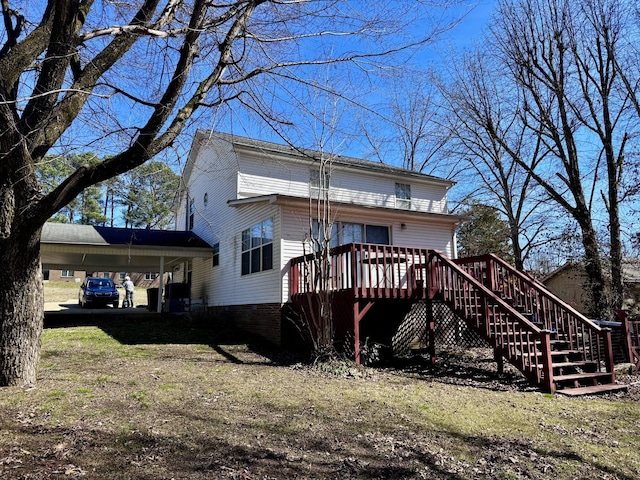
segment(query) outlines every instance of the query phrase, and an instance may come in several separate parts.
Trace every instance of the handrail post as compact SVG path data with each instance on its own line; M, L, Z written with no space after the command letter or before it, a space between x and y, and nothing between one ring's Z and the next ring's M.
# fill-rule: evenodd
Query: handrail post
M616 314L621 321L621 330L625 348L626 360L630 363L634 363L634 355L632 339L631 334L631 330L629 327L629 319L628 315L625 311L621 310Z
M553 373L551 351L551 331L547 330L541 330L541 348L543 367L543 373L544 377L543 388L547 390L550 393L555 393L555 385L553 381Z
M614 364L613 355L612 342L611 329L607 327L602 329L603 337L603 344L604 350L606 371L610 373L614 371Z
M290 271L290 297L300 292L299 291L299 264L292 261Z
M486 263L487 287L494 293L498 291L498 288L495 281L494 270L494 264L491 257L488 257Z
M356 295L357 281L357 277L358 263L356 257L357 256L356 249L356 245L351 243L350 252L350 257L351 262L350 275L351 276L350 281L351 284L350 287L354 293L358 298L362 296L359 291Z

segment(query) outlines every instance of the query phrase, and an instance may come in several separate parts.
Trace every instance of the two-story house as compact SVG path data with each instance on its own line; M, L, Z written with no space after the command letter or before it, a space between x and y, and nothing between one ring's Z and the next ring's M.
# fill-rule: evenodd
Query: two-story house
M331 157L327 173L320 175L320 152L300 150L292 147L225 134L200 131L195 136L183 176L183 194L177 210L176 229L191 230L212 245L216 252L212 261L194 260L182 267L178 275L191 283L192 299L201 299L213 314L233 321L239 326L279 344L281 340L281 308L290 298L290 260L309 252L303 244L317 224L312 200L328 187L333 227L331 245L342 245L354 242L435 249L452 258L456 257L455 230L461 219L448 213L447 193L453 183L447 180L374 162L340 156Z

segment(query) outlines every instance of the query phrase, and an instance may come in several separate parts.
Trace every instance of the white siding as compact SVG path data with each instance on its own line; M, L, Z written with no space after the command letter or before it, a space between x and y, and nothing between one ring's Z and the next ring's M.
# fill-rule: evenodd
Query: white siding
M280 273L277 268L280 252L279 243L274 240L274 270L241 276L241 231L269 217L274 217L274 235L279 238L279 208L268 204L248 205L236 208L228 206L227 201L237 198L237 181L238 162L235 154L227 142L211 141L201 147L190 177L188 192L195 201L195 214L193 231L212 245L219 242L219 265L213 268L211 260L202 261L194 260L192 278L192 298L206 298L209 305L236 305L275 302L280 301ZM204 205L204 194L207 194L208 202ZM182 216L186 218L185 210L183 205Z
M239 197L247 197L265 195L276 193L307 198L309 194L309 185L310 167L294 163L286 163L275 159L253 158L240 158L238 182Z
M446 213L446 199L447 189L445 185L440 185L430 181L357 170L349 170L337 166L331 173L330 186L330 196L333 201L369 206L395 208L395 183L410 183L412 190L412 210L435 213ZM274 193L299 197L308 197L310 173L314 163L286 162L281 160L256 157L243 157L239 162L238 192L240 197L247 197L274 194Z
M443 187L437 187L431 184L405 182L411 184L411 210L436 213L448 213L447 198L447 190ZM394 184L394 200L395 198L395 182Z

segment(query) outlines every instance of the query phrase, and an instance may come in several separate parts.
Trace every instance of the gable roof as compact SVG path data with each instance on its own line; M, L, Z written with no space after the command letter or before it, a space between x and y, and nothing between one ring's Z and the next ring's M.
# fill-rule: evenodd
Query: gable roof
M322 156L332 155L332 161L333 166L391 175L425 181L429 181L450 187L456 183L450 180L378 162L340 155L333 155L331 153L299 148L293 146L274 143L226 133L201 130L198 130L194 138L184 174L185 183L188 183L192 168L200 148L210 140L216 138L229 142L233 147L235 151L244 150L250 152L260 152L271 156L288 157L292 160L303 161L319 162Z

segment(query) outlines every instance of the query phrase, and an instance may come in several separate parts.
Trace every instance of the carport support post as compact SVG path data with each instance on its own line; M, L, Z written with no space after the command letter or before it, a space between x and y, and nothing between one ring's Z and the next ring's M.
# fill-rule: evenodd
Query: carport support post
M160 256L159 279L159 287L157 303L157 312L162 314L162 300L163 296L164 278L164 256Z

